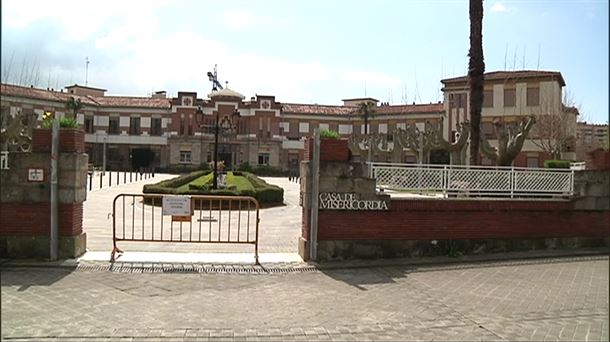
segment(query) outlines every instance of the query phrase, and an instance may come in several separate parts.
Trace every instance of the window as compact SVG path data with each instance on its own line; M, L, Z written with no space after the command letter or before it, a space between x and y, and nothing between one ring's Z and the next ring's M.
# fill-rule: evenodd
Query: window
M141 134L140 125L140 118L138 117L131 117L130 120L130 129L129 134L132 135L139 135Z
M538 168L539 166L538 161L538 157L527 157L526 160L526 166L529 168Z
M539 94L540 92L538 87L532 88L527 87L527 93L526 100L527 106L538 106L539 104Z
M306 123L301 122L300 124L299 122L299 132L302 133L309 133L309 123L305 122Z
M258 165L269 165L269 153L259 153L258 158Z
M504 89L504 107L514 107L516 103L516 93L515 89Z
M161 118L152 118L151 123L151 135L155 136L159 136L162 135Z
M494 133L493 123L489 122L482 122L481 125L481 132L487 140L488 139L496 139L495 132Z
M93 118L92 116L85 116L84 123L85 133L94 133L94 129Z
M180 163L191 163L191 151L180 151Z
M482 107L487 108L492 108L493 106L493 90L484 90L483 95L483 100Z
M110 117L109 119L109 123L108 134L120 134L120 123L119 125L120 120L119 117Z

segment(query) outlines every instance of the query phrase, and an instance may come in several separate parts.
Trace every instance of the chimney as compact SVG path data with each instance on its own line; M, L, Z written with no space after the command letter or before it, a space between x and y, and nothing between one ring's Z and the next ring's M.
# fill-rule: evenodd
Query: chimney
M152 94L151 98L156 99L165 99L167 95L167 92L165 91L156 91Z

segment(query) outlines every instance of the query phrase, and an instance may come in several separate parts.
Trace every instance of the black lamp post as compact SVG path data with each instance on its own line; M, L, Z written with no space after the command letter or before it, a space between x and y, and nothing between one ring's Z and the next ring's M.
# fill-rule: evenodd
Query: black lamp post
M219 134L222 128L222 133L228 133L233 134L237 132L237 127L234 121L237 121L240 115L239 111L235 109L230 120L225 117L222 122L222 124L220 123L218 110L216 111L215 118L215 125L204 125L204 114L200 105L196 112L196 119L201 129L201 145L200 149L202 149L203 141L203 128L205 127L213 129L214 135L213 176L213 189L218 189L218 167L217 163L218 155L218 144Z

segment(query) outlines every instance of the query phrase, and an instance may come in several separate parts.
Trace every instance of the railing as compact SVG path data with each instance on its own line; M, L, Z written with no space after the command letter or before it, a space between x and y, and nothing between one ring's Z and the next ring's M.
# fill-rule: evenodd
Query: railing
M155 174L154 168L142 168L137 170L115 171L109 171L89 170L88 172L87 187L88 191L130 183L145 179L154 178Z
M110 261L114 262L116 253L124 253L117 246L117 241L144 242L179 243L254 244L255 263L258 264L259 202L252 197L240 196L210 196L204 195L194 196L167 196L175 199L179 197L189 203L190 215L177 216L168 215L163 203L165 195L133 194L121 194L115 197L113 204L113 248Z
M492 196L507 197L568 197L573 195L574 183L574 171L567 169L556 169L501 167L441 165L404 164L384 163L370 163L370 177L375 179L377 188L416 193L434 193L449 196L459 195L469 197L488 197Z

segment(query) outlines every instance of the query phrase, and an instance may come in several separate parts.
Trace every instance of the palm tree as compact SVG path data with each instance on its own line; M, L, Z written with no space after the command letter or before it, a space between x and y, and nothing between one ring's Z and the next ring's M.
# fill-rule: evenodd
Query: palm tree
M481 111L483 99L483 94L484 74L485 68L482 43L483 0L470 0L470 9L469 13L470 21L470 36L469 67L468 76L470 95L469 103L470 107L471 134L470 145L470 164L475 165L479 163L480 128L481 116Z
M73 113L73 117L75 120L78 112L78 111L82 109L84 105L83 104L80 99L81 98L76 99L72 96L67 99L65 106L65 108Z
M364 135L368 134L368 120L374 116L375 114L375 110L376 104L373 102L367 101L365 102L361 102L358 107L358 113L364 120L364 125L365 130Z

